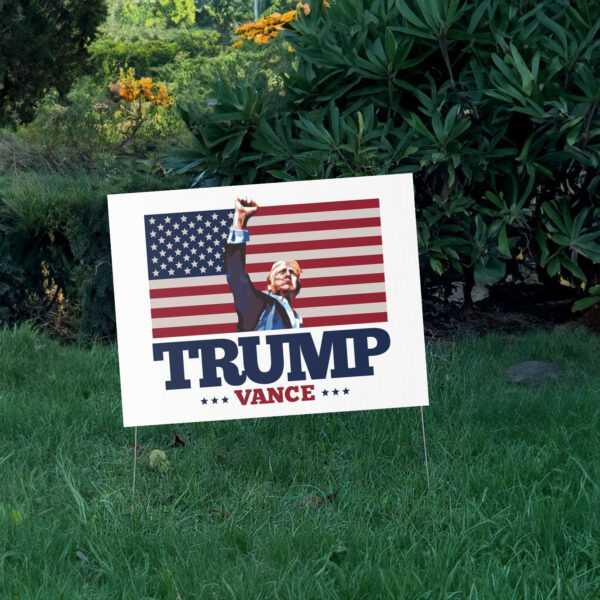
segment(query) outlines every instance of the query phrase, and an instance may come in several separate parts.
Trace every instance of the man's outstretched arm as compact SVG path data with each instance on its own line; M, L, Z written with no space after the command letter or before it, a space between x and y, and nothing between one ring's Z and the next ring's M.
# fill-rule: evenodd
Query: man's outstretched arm
M249 239L249 233L247 229L247 224L250 217L258 211L258 205L254 200L242 199L237 198L235 205L235 213L225 248L224 257L224 265L228 283L233 295L234 303L238 317L238 331L253 331L266 305L260 294L254 287L245 269L245 257L246 243Z

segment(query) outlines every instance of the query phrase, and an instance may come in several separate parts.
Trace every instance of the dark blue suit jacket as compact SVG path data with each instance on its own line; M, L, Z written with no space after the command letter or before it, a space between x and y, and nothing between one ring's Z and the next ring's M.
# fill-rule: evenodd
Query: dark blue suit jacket
M224 244L224 266L228 284L233 294L235 308L238 315L238 322L237 331L239 332L255 330L265 309L274 306L281 318L285 328L291 328L292 324L286 311L275 298L255 288L245 270L245 264L246 244Z

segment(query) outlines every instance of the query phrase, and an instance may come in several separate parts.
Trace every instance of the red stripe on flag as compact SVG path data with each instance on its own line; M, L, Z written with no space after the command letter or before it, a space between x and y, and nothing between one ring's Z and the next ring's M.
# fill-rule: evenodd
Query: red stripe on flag
M316 307L336 306L386 302L386 295L384 291L379 293L353 294L341 296L337 296L304 298L298 298L293 301L293 308L298 309ZM233 303L226 303L222 304L217 304L160 308L151 309L151 314L152 318L164 318L193 316L213 314L235 313L235 308Z
M236 328L236 324L216 324L179 327L157 328L153 329L153 338L178 337L200 335L234 333ZM359 324L387 321L387 312L351 315L343 315L324 317L315 317L304 319L303 324L304 327L318 327Z
M235 308L233 302L230 303L202 305L158 308L151 309L151 318L157 318L179 317L230 313L235 313Z
M383 255L378 254L370 255L311 259L300 259L302 270L318 268L335 267L364 265L377 264L383 264ZM271 270L272 262L248 264L246 264L246 272L252 273L259 272L267 272Z
M295 242L284 242L257 244L251 242L246 248L246 255L273 252L285 252L287 256L292 252L298 252L306 250L334 249L351 247L374 246L382 244L382 236L366 236L368 237L348 238L341 238L318 240L306 240Z
M372 274L359 274L347 276L323 277L308 278L302 280L302 284L303 288L325 286L352 285L368 283L375 283L384 282L384 273L376 273ZM216 285L194 286L186 287L159 289L154 289L150 290L150 298L161 298L191 296L197 296L209 294L217 294L226 293L230 291L228 284L218 284Z
M155 328L152 330L153 334L153 338L176 337L200 335L235 333L237 325L236 323L230 323L228 324L220 324L202 325L179 327Z
M330 326L357 324L380 322L387 322L387 312L382 312L378 313L372 313L352 315L342 315L322 317L312 317L303 319L303 328L311 327Z
M379 227L381 222L379 217L369 217L371 218L353 219L344 219L329 221L321 221L278 224L250 226L248 229L252 237L257 235L302 232L356 228Z
M299 309L313 307L336 306L361 304L386 302L386 295L384 291L377 293L353 294L338 296L327 296L304 298L300 297L294 300L292 304L294 309Z
M324 202L304 204L298 204L261 207L259 214L261 216L269 216L304 213L315 212L352 210L374 208L379 208L379 199L366 199L362 200L357 200L334 202Z

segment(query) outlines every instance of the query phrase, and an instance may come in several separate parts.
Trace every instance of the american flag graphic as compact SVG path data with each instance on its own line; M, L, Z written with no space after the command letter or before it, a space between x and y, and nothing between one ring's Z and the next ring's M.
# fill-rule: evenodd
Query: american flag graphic
M303 288L291 304L303 320L303 327L314 327L386 322L387 316L379 199L356 200L264 206L249 221L250 240L246 249L246 270L257 290L266 291L266 279L272 264L279 260L297 260L302 268L301 283ZM145 224L153 338L160 338L235 333L238 319L224 270L224 246L235 214L233 209L198 211L144 215Z

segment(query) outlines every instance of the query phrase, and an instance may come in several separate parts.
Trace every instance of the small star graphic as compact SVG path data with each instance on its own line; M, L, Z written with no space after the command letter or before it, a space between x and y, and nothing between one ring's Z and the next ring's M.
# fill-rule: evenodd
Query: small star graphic
M332 392L334 396L337 396L339 393L340 392L336 389L333 389Z
M328 390L323 390L322 393L323 396L328 396L329 394Z
M208 401L206 398L203 398L201 402L202 402L203 405L206 405Z
M168 215L165 219L166 224L167 223L170 223L171 221L171 219Z
M149 221L149 223L153 225L154 223L155 225L155 220L154 218L150 218Z
M218 399L216 397L212 399L212 402L213 404L217 404L218 403Z
M222 400L222 401L224 404L228 402L228 398L227 397L223 397Z
M181 218L182 223L183 222L187 221L187 218L184 214Z
M345 394L343 395L347 395L349 394L349 390L348 388L344 388L343 393Z

